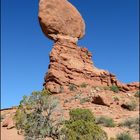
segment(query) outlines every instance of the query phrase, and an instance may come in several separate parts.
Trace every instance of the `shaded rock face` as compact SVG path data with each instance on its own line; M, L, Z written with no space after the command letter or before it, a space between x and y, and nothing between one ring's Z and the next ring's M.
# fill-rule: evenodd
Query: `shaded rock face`
M80 14L74 6L70 4L67 0L40 0L39 3L39 16L38 14L40 24L42 29L42 30L46 36L50 38L50 39L57 40L62 38L72 40L71 42L75 42L79 39L83 37L85 33L85 24Z

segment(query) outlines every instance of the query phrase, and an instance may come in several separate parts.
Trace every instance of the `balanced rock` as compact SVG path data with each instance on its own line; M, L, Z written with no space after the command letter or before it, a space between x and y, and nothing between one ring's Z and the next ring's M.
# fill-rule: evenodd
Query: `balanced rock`
M66 0L40 0L39 3L39 16L38 14L40 24L43 32L44 32L45 35L51 39L55 40L55 41L60 39L69 40L71 41L69 42L77 42L77 40L83 37L85 33L85 24L80 14L76 8Z
M49 90L53 93L58 93L69 90L69 86L75 86L76 88L80 87L81 84L85 83L90 86L101 86L103 87L108 86L108 87L113 85L118 87L120 89L125 92L130 90L130 89L134 90L138 89L138 87L135 83L131 84L124 84L118 81L115 75L107 71L96 68L93 63L91 59L92 58L92 54L85 48L78 47L76 44L77 41L84 36L85 32L85 24L83 19L77 9L71 4L66 0L40 0L39 3L39 19L42 30L45 34L45 35L51 39L55 42L54 46L50 54L50 62L49 66L48 71L45 77L44 88Z

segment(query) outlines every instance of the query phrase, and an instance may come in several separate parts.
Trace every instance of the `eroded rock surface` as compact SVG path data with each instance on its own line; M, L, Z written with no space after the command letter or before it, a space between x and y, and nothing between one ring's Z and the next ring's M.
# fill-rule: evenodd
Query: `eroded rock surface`
M66 0L40 0L39 3L39 19L42 30L45 34L48 37L54 40L62 39L64 39L62 38L71 40L71 42L75 42L79 39L83 37L85 33L85 25L84 21L81 16L77 9L71 4Z
M50 54L50 62L48 71L45 77L45 81L44 85L47 90L48 88L51 92L55 93L59 93L63 91L67 91L70 85L74 85L77 87L79 87L84 83L91 86L99 86L104 87L109 86L107 87L114 85L120 88L120 90L126 92L126 91L138 89L138 85L134 84L124 84L117 80L116 76L107 71L96 68L93 63L91 59L92 58L92 54L85 48L78 47L76 44L71 43L67 43L65 44L61 42L56 42Z
M85 32L85 24L83 19L77 9L71 4L66 0L40 0L39 3L39 19L42 30L45 34L49 38L54 40L55 44L50 54L50 62L48 71L45 77L45 80L44 85L45 89L49 89L52 93L59 93L65 91L67 91L70 85L74 86L77 88L82 84L84 83L90 86L109 86L107 87L114 85L120 88L122 92L123 91L126 92L126 91L138 89L138 84L134 83L128 84L124 84L117 80L115 75L107 71L96 68L93 63L91 59L92 55L86 48L81 48L76 45L77 41L84 36Z

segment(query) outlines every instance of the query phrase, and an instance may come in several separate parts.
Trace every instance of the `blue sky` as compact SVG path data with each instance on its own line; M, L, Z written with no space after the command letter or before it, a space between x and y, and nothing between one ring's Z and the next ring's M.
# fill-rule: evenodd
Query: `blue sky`
M16 105L18 105L23 95L30 95L31 92L37 90L41 90L44 79L45 73L47 72L49 61L49 52L51 51L53 43L52 41L46 38L42 32L38 22L38 0L1 0L1 68L1 99L2 97L1 107L4 108ZM68 0L75 5L82 15L86 23L86 34L84 38L79 41L79 45L86 47L93 53L93 58L95 66L99 68L107 70L115 74L120 81L125 82L129 82L138 81L139 75L139 61L138 59L139 55L138 24L139 24L138 13L139 8L138 5L139 0Z

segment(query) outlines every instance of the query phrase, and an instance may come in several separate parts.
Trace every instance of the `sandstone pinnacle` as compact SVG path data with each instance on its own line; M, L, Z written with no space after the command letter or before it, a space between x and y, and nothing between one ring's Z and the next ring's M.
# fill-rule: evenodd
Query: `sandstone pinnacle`
M78 40L79 39L83 37L85 33L85 25L84 21L82 17L76 8L66 0L40 0L39 3L39 16L38 14L40 24L42 29L42 30L46 36L55 41L59 40L67 40L70 42L74 42L75 44Z

